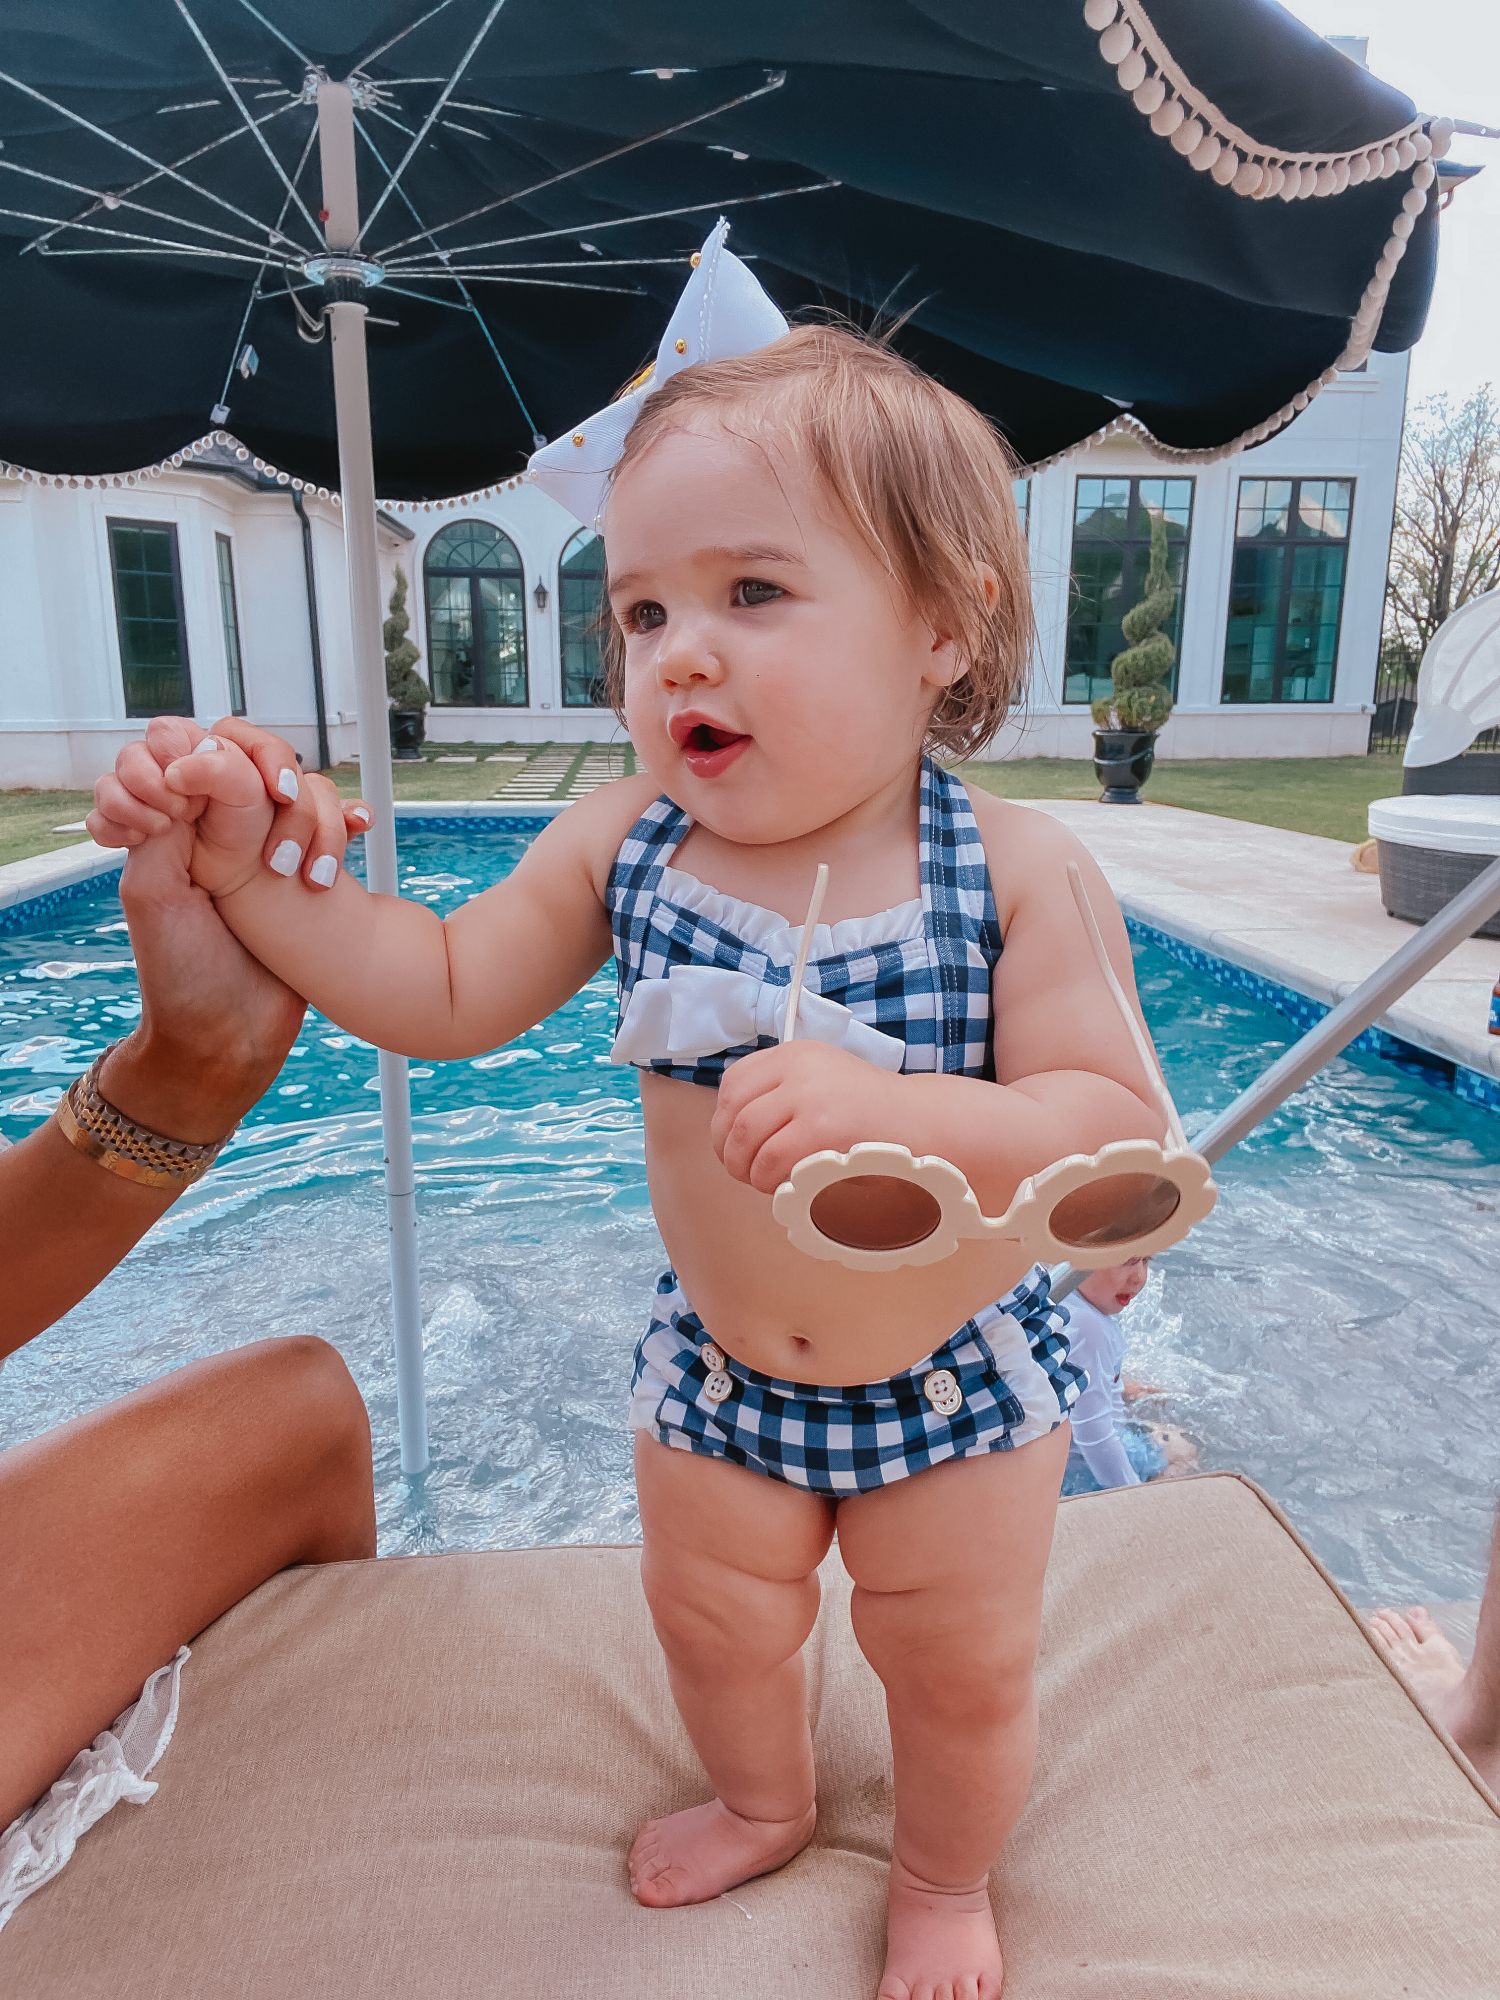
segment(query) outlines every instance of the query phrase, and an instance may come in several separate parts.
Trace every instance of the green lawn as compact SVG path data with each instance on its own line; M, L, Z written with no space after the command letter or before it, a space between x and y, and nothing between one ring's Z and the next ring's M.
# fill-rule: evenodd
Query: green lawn
M1146 801L1356 843L1367 837L1366 809L1373 799L1400 794L1402 766L1394 754L1318 759L1159 760L1142 794ZM959 766L964 780L1011 799L1061 798L1096 799L1099 789L1089 762L1037 759Z
M1401 766L1393 755L1321 759L1159 761L1145 791L1148 801L1353 842L1366 837L1366 808L1372 799L1400 792ZM515 776L545 758L548 785L529 785L530 796L566 797L580 777L584 760L608 757L611 774L621 776L634 769L634 755L626 745L605 753L603 746L444 744L426 746L421 761L394 764L396 797L450 800L501 800ZM0 791L0 864L68 845L84 837L81 833L56 833L56 826L82 819L93 802L88 792ZM1084 761L1031 759L959 766L965 781L1014 799L1098 797L1091 766ZM358 765L348 764L331 774L343 795L359 795Z
M58 833L53 830L61 824L82 820L93 805L92 792L23 790L0 791L0 865L72 845L88 837L81 831Z

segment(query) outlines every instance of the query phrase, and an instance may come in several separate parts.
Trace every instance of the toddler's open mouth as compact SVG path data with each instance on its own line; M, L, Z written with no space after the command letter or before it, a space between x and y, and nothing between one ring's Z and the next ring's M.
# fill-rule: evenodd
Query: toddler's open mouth
M753 739L747 734L737 732L688 713L674 717L670 726L672 736L681 748L689 770L697 777L713 777L727 769Z

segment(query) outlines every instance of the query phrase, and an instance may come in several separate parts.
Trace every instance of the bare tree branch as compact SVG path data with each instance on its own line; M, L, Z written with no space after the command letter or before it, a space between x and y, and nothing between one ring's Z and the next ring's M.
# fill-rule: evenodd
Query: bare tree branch
M1421 656L1440 624L1471 599L1500 585L1500 408L1492 384L1483 384L1455 411L1445 394L1426 399L1409 417L1403 448L1387 591L1382 665L1414 679Z

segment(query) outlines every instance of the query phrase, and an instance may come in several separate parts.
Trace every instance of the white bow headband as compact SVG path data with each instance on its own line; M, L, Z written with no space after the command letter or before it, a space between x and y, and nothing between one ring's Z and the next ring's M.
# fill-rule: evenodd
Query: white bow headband
M721 217L699 252L692 273L662 337L654 365L625 395L530 457L529 478L589 529L599 529L613 473L622 453L627 435L649 396L676 373L696 363L735 357L764 347L788 332L788 323L746 266L724 247L730 225Z

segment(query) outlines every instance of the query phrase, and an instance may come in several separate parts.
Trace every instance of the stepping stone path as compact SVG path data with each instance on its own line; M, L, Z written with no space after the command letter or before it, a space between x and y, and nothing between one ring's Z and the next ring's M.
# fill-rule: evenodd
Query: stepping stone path
M539 748L493 796L510 802L548 802L580 798L600 785L634 773L636 766L633 750L629 745L604 746L596 744L570 745L548 744Z

